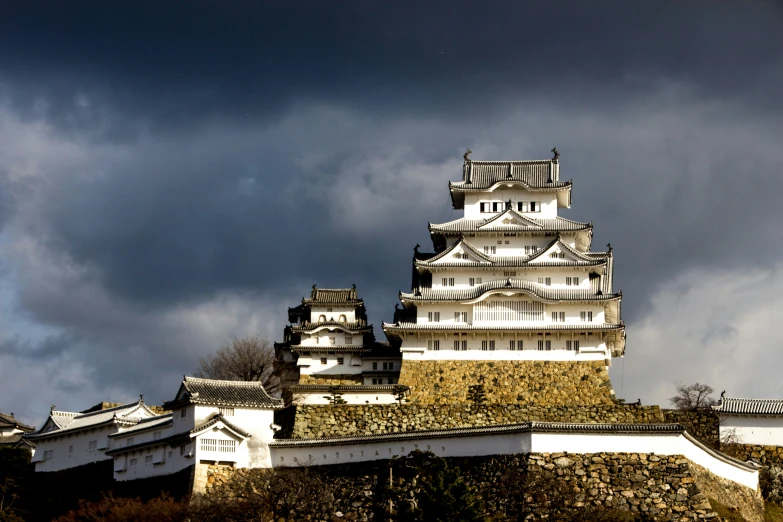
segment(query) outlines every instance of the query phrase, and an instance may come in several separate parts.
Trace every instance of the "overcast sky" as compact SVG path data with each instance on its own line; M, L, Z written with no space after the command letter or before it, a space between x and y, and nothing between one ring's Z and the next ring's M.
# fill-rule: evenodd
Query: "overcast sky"
M459 217L450 205L447 182L461 178L462 152L470 147L476 160L545 159L554 145L561 151L561 177L574 180L573 207L563 215L595 224L594 249L612 243L628 336L627 353L611 370L617 395L665 405L676 381L702 381L735 396L783 398L783 352L778 328L783 307L783 95L783 8L778 1L650 2L498 2L284 2L274 9L259 2L129 2L12 3L4 6L0 22L0 410L39 424L51 406L80 411L102 400L127 401L143 393L150 404L172 398L183 374L193 372L199 359L232 337L253 334L280 341L287 313L316 282L321 287L357 285L380 338L380 321L391 320L398 290L409 288L413 245L430 245L426 224Z

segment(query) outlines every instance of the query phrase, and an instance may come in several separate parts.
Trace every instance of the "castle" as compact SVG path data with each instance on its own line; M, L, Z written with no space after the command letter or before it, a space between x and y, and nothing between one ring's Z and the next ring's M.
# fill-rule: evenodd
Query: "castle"
M64 470L92 462L112 462L112 478L118 482L175 474L191 468L191 489L203 492L210 474L237 468L349 464L388 459L420 448L444 457L526 454L625 454L678 456L720 480L758 490L758 466L725 456L703 440L719 437L717 424L706 438L678 412L667 412L658 407L624 404L615 397L608 374L613 358L625 355L626 335L620 309L622 293L613 288L613 250L591 251L593 226L561 217L558 210L571 207L572 181L561 181L559 153L550 159L530 161L473 161L465 153L461 181L448 183L454 208L465 212L459 220L429 225L433 252L413 251L411 291L400 293L392 322L381 324L388 341L377 341L356 287L332 289L313 287L310 295L288 310L289 323L275 348L278 370L295 421L286 429L275 419L284 402L268 395L260 383L184 378L173 400L165 404L166 413L154 412L140 401L81 413L53 411L42 428L24 439L35 445L36 472ZM764 443L780 440L783 401L745 402L729 398L716 412L733 416L750 443L762 425ZM670 514L682 505L653 508ZM761 425L750 417L766 416ZM683 493L694 506L700 501Z

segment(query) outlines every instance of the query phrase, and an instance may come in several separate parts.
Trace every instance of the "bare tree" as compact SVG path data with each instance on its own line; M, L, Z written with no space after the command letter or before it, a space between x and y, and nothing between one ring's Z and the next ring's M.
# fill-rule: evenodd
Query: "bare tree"
M674 384L676 385L677 394L669 399L670 402L676 409L688 411L696 411L706 409L713 405L717 404L717 400L710 396L714 393L713 388L705 384L696 383L688 385L679 382Z
M274 371L275 355L273 344L256 336L240 338L233 338L232 342L223 346L216 352L201 359L199 365L197 376L206 378L226 380L261 381L268 393L277 394L280 390L280 380Z

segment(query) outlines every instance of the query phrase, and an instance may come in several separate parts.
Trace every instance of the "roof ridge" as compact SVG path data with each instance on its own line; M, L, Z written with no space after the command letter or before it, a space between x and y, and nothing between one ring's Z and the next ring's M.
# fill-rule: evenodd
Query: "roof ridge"
M220 384L241 385L248 386L257 385L264 389L262 381L245 381L221 379L214 379L204 378L189 376L185 376L184 382L196 382L209 383Z
M103 414L109 412L116 412L123 409L129 409L144 404L141 400L135 402L121 405L109 408L98 410L92 412L86 413L79 413L75 415L81 418L93 416L99 414Z

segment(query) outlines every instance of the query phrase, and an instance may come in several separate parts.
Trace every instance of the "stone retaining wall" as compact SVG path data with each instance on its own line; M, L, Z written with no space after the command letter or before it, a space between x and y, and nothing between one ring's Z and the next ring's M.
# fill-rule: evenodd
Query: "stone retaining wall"
M662 410L665 422L682 424L691 434L710 447L716 449L720 449L719 417L717 413L711 410L688 411L680 410L666 409Z
M659 406L639 406L619 404L576 406L546 406L511 404L507 405L489 404L479 406L463 405L447 405L392 404L388 405L297 405L292 438L311 438L365 435L513 423L532 421L594 423L664 423L664 418Z
M483 384L487 402L507 404L520 403L544 405L609 404L614 403L614 394L609 377L608 368L603 361L566 362L562 361L417 361L403 360L399 381L411 388L410 402L421 404L453 404L469 402L468 392L471 385Z
M234 464L230 463L225 464L212 462L213 463L203 462L196 464L193 476L193 481L192 492L199 493L209 492L212 488L224 483L228 479L235 470Z
M445 459L450 466L458 466L462 477L483 501L485 514L493 520L599 520L602 511L609 509L647 515L658 520L694 520L717 519L708 499L713 498L736 510L749 521L762 522L763 506L759 495L747 488L722 482L707 471L678 456L608 453L586 454L545 453ZM294 520L387 520L389 499L397 509L402 502L415 502L424 482L429 480L426 456L413 458L307 468L316 478L312 495L329 501L302 505ZM276 473L286 473L284 468Z
M721 445L721 451L729 455L744 461L752 460L763 465L760 475L760 486L764 498L772 502L783 505L783 447L777 446L746 445L737 443Z

